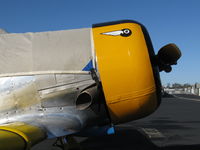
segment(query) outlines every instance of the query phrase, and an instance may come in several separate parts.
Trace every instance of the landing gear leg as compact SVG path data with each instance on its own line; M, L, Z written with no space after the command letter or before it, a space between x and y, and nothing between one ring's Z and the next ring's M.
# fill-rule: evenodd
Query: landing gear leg
M61 137L58 137L53 145L54 147L58 147L62 149L63 150L81 150L81 148L79 144L80 143L76 143L78 142L71 136L65 136Z

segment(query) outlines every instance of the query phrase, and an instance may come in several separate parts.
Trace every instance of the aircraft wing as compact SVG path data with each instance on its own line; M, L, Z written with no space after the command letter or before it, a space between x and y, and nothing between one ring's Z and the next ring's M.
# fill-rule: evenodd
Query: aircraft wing
M40 142L46 138L46 134L45 133L41 128L24 123L20 122L16 122L12 123L0 125L0 149L7 150L23 150L21 149L27 150L34 145Z

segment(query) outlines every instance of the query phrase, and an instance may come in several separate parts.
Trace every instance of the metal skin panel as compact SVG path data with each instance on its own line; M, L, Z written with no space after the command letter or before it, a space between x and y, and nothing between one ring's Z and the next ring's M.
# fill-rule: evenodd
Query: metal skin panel
M30 125L34 126L39 127L47 134L47 138L53 138L67 135L79 132L85 128L98 125L99 124L103 125L108 123L108 120L104 105L100 107L99 106L100 103L93 102L90 107L83 109L79 110L76 105L77 96L81 91L95 83L90 74L64 74L62 76L54 74L55 82L51 82L50 79L52 79L52 75L46 75L24 76L12 77L0 78L0 126L8 123L15 122L23 122ZM60 80L64 81L61 84ZM66 79L69 77L70 80ZM74 77L72 80L72 75Z
M149 56L148 50L142 30L141 26L136 23L123 23L119 24L111 25L106 25L93 28L93 35L95 51L96 51L98 69L102 83L103 89L105 96L106 101L112 122L116 124L140 118L150 114L157 108L157 104L156 87L155 83L151 64Z

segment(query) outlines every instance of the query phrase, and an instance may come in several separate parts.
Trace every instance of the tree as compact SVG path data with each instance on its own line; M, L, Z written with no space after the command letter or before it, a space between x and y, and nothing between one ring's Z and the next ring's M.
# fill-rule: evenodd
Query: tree
M175 88L182 88L183 86L182 85L178 83L176 83L172 84L172 87Z
M188 83L186 83L183 85L183 89L184 88L192 87L193 86Z

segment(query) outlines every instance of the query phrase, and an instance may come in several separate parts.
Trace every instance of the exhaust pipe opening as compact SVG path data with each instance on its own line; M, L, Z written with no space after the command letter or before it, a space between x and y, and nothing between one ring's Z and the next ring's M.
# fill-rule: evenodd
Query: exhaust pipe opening
M89 108L92 103L97 93L97 87L95 86L96 87L92 87L85 90L80 93L77 98L76 103L76 108L79 110L83 110Z
M92 103L92 98L88 93L84 92L85 93L81 93L78 97L76 101L76 108L79 110L83 110L89 107Z

